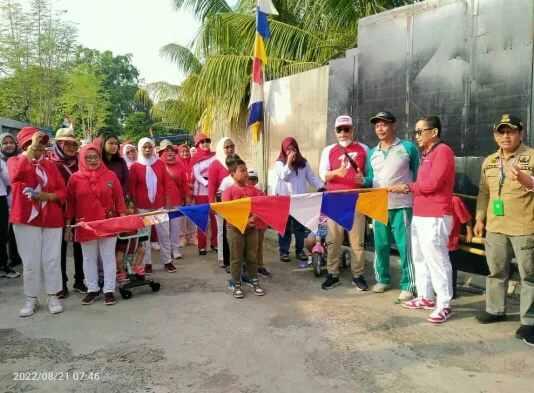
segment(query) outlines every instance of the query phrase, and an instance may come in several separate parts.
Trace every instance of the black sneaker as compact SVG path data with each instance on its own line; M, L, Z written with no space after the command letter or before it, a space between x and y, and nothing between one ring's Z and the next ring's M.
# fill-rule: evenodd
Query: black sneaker
M352 284L357 287L358 290L363 291L368 291L369 288L367 283L364 277L362 276L356 276L358 277L354 277L352 281Z
M6 265L0 269L0 277L15 278L19 277L21 275L10 267Z
M75 282L73 286L73 290L83 294L87 294L88 289L83 282Z
M233 296L236 298L243 298L244 296L243 289L242 291L241 284L234 284L233 289Z
M515 334L515 337L519 339L523 339L526 337L534 336L534 326L526 325L522 324L517 330Z
M272 277L272 274L266 269L262 267L260 268L258 268L258 275L262 276L267 278Z
M328 274L325 281L322 283L321 288L325 290L331 289L335 286L339 285L340 284L339 277L333 277L333 275L332 274Z
M526 337L523 340L525 344L530 345L528 346L534 347L534 335Z
M265 295L265 291L260 287L259 280L255 279L254 279L251 287L254 294L258 296L262 296Z
M206 255L206 249L200 249L199 251L199 255Z
M491 314L485 311L484 311L475 316L475 318L479 323L484 324L488 324L496 322L506 321L508 316L504 315L497 315Z
M218 253L218 248L215 246L211 246L211 248L212 252L217 253Z
M231 268L230 266L226 266L225 268L225 272L229 274L231 274Z

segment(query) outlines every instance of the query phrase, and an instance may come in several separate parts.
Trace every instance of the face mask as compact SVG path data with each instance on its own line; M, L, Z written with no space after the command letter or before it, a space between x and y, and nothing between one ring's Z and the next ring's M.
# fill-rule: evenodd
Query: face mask
M339 141L339 143L342 147L346 147L345 148L349 146L352 142L351 140L342 140L344 141Z

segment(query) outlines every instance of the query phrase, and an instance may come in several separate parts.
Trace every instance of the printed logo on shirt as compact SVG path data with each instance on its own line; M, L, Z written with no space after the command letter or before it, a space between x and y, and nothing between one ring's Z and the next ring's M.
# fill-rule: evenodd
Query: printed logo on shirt
M518 160L520 165L528 165L529 162L531 157L528 155L521 155Z
M490 163L493 163L494 164L498 162L498 156L495 156L491 158Z
M341 167L350 168L350 164L345 154L341 154L343 155L338 156L338 158L341 162ZM348 155L354 160L356 160L356 158L358 155L358 153L356 152L349 152Z
M113 188L113 183L112 181L108 181L106 184L107 187L112 188Z
M396 149L396 155L400 158L405 158L407 155L407 153L402 149Z

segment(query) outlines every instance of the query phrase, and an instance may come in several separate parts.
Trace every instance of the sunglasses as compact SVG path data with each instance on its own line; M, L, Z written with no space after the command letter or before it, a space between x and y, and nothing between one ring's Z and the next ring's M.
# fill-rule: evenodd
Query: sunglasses
M516 130L512 130L508 129L508 130L499 129L494 132L494 133L500 136L507 135L514 135L518 133L520 131Z
M414 135L418 137L420 137L423 132L426 131L432 130L435 128L427 128L423 129L417 129L414 131Z
M351 132L351 127L339 127L337 128L336 129L336 133L338 133L338 134L342 132L349 133Z
M199 140L199 144L204 144L211 143L211 140L209 139L205 139L200 141Z

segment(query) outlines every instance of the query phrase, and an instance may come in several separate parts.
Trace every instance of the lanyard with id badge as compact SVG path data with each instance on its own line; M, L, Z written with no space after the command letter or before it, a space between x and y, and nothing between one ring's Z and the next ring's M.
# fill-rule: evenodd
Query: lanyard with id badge
M502 158L499 158L499 162L498 166L499 170L499 176L498 195L498 199L494 200L493 203L493 212L495 216L504 216L504 204L501 198L501 193L503 185L505 179L504 166ZM510 165L513 165L515 161L515 157L514 159Z

